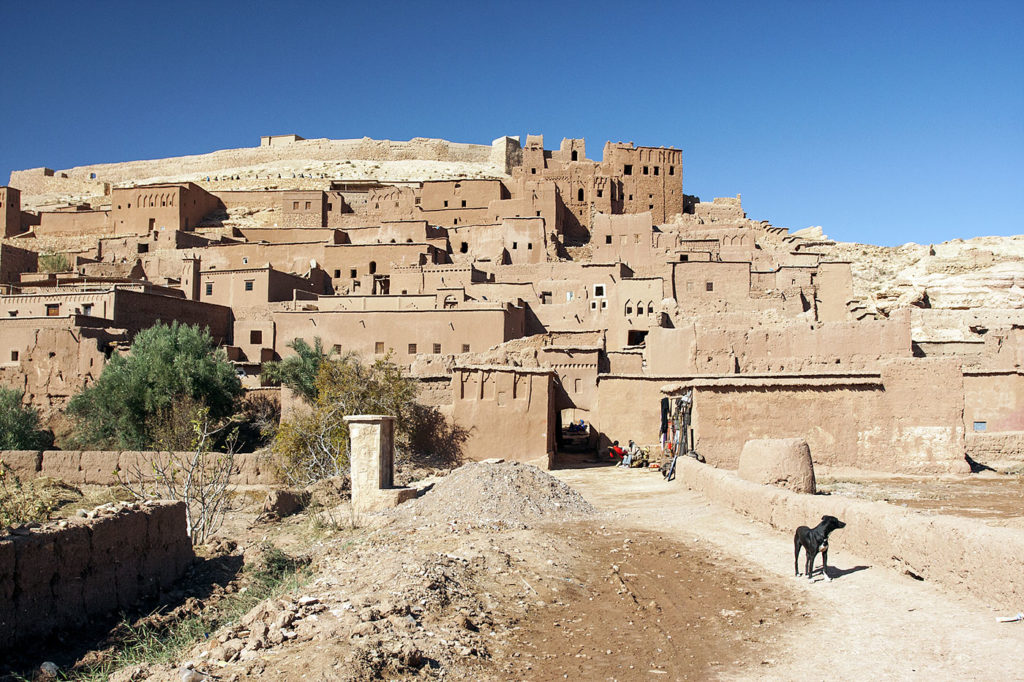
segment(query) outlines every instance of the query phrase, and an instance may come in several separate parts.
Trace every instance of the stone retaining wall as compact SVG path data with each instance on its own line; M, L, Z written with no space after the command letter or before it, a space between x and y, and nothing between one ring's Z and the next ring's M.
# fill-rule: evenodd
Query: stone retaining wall
M992 462L1024 462L1024 431L988 433L968 432L966 436L966 444L967 454L976 461L986 464Z
M184 573L194 556L186 530L185 504L178 502L147 502L122 505L120 509L100 513L93 519L77 518L10 535L0 535L0 651L32 638L43 637L54 631L70 629L84 625L88 619L130 607L168 587Z
M969 594L994 607L1015 612L1024 601L1024 530L989 526L975 519L921 513L886 504L835 496L797 494L772 486L757 485L740 479L735 473L714 468L689 459L679 459L676 473L681 482L713 503L728 507L780 530L788 536L778 549L789 557L792 550L790 535L799 525L816 525L824 514L834 515L847 523L847 527L836 532L830 537L831 559L839 568L851 568L843 557L846 550L875 564L909 572L962 594Z
M129 472L137 468L148 471L145 465L158 453L142 451L69 451L0 451L0 460L7 464L21 479L29 479L41 476L56 478L70 484L115 485L117 481L115 471ZM257 453L239 453L234 456L234 469L230 481L236 485L272 484L277 482L273 468Z

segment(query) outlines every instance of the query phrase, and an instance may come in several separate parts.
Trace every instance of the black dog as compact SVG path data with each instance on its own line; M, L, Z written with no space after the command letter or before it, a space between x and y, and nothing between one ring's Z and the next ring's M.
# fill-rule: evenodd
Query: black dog
M827 573L828 536L834 530L844 528L846 524L834 516L824 515L821 523L812 529L806 526L801 526L796 529L794 540L794 561L795 575L799 577L799 555L801 547L806 551L806 578L811 579L814 561L820 550L823 560L822 572L828 580L832 580Z

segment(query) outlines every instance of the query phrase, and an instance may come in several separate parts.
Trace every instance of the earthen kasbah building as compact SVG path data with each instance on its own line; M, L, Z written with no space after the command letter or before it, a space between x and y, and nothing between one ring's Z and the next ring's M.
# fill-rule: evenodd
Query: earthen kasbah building
M1024 426L1024 323L1019 310L972 327L972 338L959 343L931 343L912 334L913 306L877 314L854 296L850 263L830 258L830 242L819 234L808 237L746 217L739 196L705 202L684 193L681 150L607 142L600 161L589 158L583 139L564 139L556 150L545 149L542 136L501 137L488 146L418 138L408 142L309 139L288 135L262 137L260 146L171 159L13 172L0 197L4 241L0 253L0 378L57 423L68 398L98 376L113 353L125 352L134 334L159 320L207 326L254 391L261 391L260 364L289 354L297 337L372 358L389 353L421 382L421 397L471 433L465 455L553 461L563 424L584 419L598 448L614 440L660 446L669 420L678 446L695 448L716 466L734 467L746 439L803 436L818 463L905 472L962 471L980 436L1004 436L1001 447L1019 450ZM52 253L63 255L68 267L54 272Z

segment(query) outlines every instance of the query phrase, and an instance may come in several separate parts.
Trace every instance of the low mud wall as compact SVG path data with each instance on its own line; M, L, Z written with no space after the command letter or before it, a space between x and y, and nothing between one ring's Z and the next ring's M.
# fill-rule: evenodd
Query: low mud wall
M117 483L117 471L128 472L139 470L148 473L152 470L147 464L162 453L141 451L0 451L0 460L9 466L20 478L27 479L43 476L59 479L70 484L113 485ZM235 454L231 482L238 485L274 484L276 480L274 468L261 456L254 453Z
M842 553L847 550L873 563L908 572L961 593L967 593L993 607L1016 612L1024 601L1024 530L989 526L977 520L950 516L928 515L887 504L834 496L799 494L771 486L759 485L742 480L734 472L717 469L690 459L679 459L676 473L681 482L713 503L728 507L786 533L788 542L780 543L780 552L792 553L791 534L799 525L816 525L824 514L834 515L847 523L847 527L836 532L830 537L831 559L840 568L851 568Z
M967 434L966 439L967 454L975 461L986 464L990 462L1024 462L1024 431L1013 431L1011 432L981 433L973 432Z
M92 519L77 518L9 535L0 535L0 651L32 638L42 637L52 632L82 626L91 618L128 608L170 586L184 573L194 556L186 530L185 505L179 502L147 502L126 505L100 512Z

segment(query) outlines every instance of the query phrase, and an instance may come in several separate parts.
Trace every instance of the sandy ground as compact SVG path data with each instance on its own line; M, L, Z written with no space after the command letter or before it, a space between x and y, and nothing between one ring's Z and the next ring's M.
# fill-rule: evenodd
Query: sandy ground
M1024 610L1024 604L1009 604L1001 611L943 592L934 586L881 567L843 550L840 542L833 542L830 558L836 579L831 582L793 578L792 538L726 510L713 507L678 481L667 483L655 472L602 468L552 472L601 509L610 511L622 526L649 529L655 526L666 538L703 543L745 565L771 588L793 590L802 606L798 616L778 635L773 653L766 659L755 656L716 670L721 679L908 679L928 676L937 679L1024 679L1024 624L997 624L996 617Z

